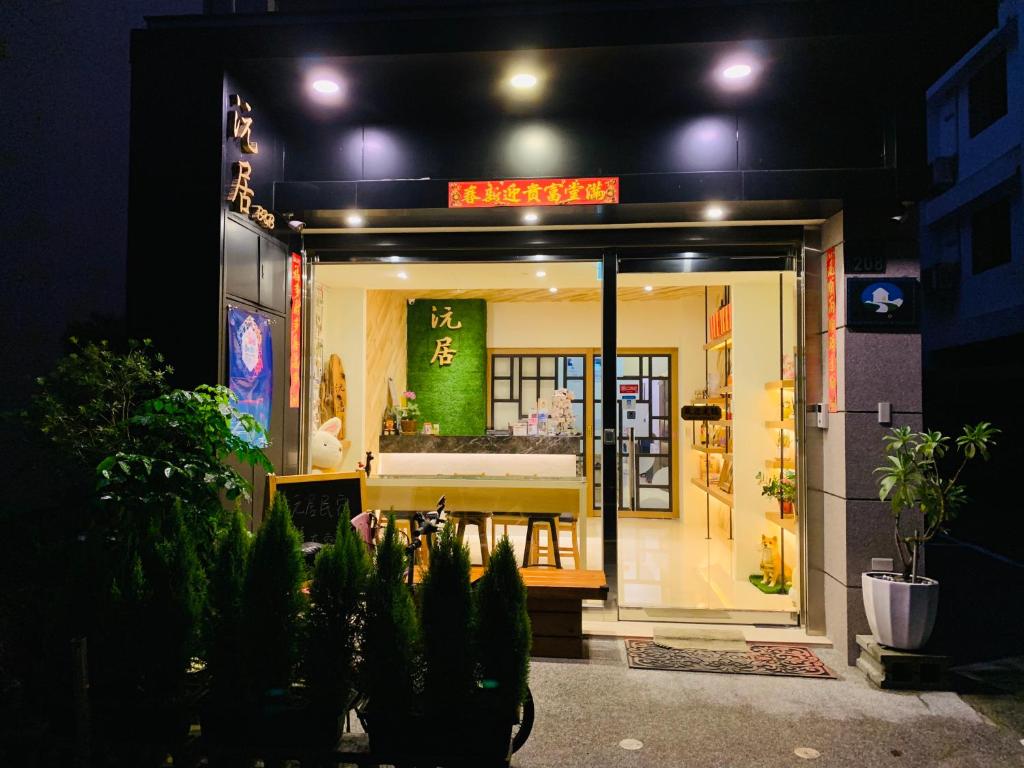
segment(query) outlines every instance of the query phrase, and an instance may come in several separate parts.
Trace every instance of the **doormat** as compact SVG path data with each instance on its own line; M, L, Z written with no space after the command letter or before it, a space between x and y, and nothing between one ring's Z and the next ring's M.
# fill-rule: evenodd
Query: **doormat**
M837 679L836 675L810 650L802 646L775 644L750 644L746 651L729 651L705 649L688 649L666 648L646 639L625 639L629 668L680 671Z

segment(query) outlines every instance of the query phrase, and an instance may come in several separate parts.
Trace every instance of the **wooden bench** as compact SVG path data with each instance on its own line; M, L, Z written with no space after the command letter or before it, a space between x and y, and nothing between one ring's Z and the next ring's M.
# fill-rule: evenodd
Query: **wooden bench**
M584 658L584 648L582 631L582 600L587 599L607 599L608 587L604 572L599 570L555 569L524 568L519 570L527 589L527 606L533 633L532 655L542 657L569 658ZM471 578L474 582L482 576L483 569L474 567Z

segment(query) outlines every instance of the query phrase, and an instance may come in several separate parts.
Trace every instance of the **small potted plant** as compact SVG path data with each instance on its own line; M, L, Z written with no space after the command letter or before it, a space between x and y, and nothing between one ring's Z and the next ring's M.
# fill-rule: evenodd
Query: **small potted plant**
M762 496L776 499L779 504L781 517L794 517L794 505L796 497L796 474L794 470L784 470L779 477L771 476L766 479L762 473L757 473L756 478L762 485Z
M894 540L902 566L902 572L867 572L862 574L862 587L865 609L873 636L880 644L902 650L916 650L927 642L934 625L938 603L939 581L919 575L920 555L923 547L941 531L967 500L966 489L958 480L967 463L979 456L986 460L998 430L985 421L974 426L966 425L955 441L938 431L914 432L908 427L893 428L884 438L886 463L874 471L880 475L879 496L882 501L889 501L894 521ZM919 512L922 519L909 536L901 525L904 513Z
M402 405L398 408L402 434L415 434L417 431L417 423L421 414L420 409L416 402L416 393L413 391L404 391L402 398Z

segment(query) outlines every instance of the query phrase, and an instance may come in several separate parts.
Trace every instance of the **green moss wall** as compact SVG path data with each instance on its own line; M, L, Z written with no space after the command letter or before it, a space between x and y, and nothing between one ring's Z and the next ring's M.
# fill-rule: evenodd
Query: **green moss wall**
M486 383L487 367L486 328L487 316L485 300L417 299L407 310L407 388L416 393L423 420L438 423L442 435L483 435L486 429ZM452 337L451 349L457 350L450 365L440 366L437 361L431 363L439 338ZM455 330L444 327L432 328L432 306L439 319L449 306L452 311L451 325L462 325Z

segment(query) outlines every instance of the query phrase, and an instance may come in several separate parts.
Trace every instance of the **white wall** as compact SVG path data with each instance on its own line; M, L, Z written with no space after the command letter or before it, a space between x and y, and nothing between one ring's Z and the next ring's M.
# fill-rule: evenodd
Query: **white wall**
M346 440L351 442L344 454L340 471L354 471L364 456L364 446L367 426L364 422L366 417L365 411L366 307L366 290L361 288L335 287L325 286L322 339L325 365L331 354L339 355L346 375L347 399Z

